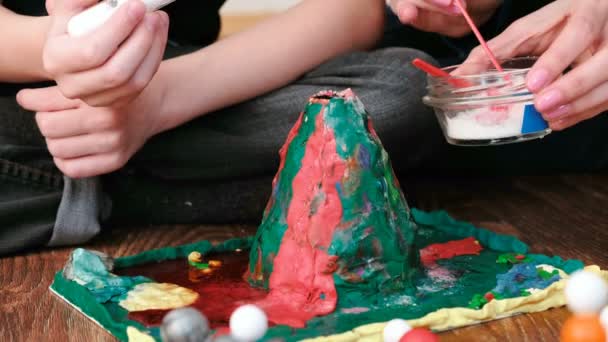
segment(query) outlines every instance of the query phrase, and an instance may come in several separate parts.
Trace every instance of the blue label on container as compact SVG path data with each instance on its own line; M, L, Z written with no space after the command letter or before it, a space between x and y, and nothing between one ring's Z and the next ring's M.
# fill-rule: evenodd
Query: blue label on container
M535 132L542 131L548 128L548 123L544 120L542 116L535 108L533 104L529 104L525 106L522 126L521 131L522 134L532 133Z

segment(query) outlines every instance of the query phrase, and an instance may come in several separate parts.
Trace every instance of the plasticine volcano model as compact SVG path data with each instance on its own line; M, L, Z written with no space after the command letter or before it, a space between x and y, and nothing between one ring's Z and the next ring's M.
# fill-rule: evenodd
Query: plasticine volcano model
M322 93L312 98L307 108L293 128L280 152L281 164L273 182L273 191L261 225L255 237L250 255L249 281L254 285L270 289L269 297L261 304L273 322L302 327L311 317L333 313L338 299L338 288L363 293L369 298L387 291L405 290L415 269L413 245L416 225L411 219L410 211L391 166L389 158L373 128L364 107L351 91L338 94L331 92Z
M323 92L311 98L280 152L282 162L273 182L272 194L255 237L234 239L215 244L208 241L147 251L136 255L116 258L79 248L73 252L63 271L58 272L51 287L53 292L123 341L161 341L160 325L166 314L175 308L192 307L206 315L215 337L226 333L230 315L238 306L254 303L266 312L271 325L262 340L297 341L311 339L318 341L382 341L382 330L388 321L395 318L405 319L410 326L442 331L521 313L545 310L565 304L563 289L569 274L585 266L579 261L528 253L528 246L514 237L497 234L451 218L444 212L425 212L408 207L389 160L363 106L350 90L342 92ZM590 265L589 270L608 278L608 274Z

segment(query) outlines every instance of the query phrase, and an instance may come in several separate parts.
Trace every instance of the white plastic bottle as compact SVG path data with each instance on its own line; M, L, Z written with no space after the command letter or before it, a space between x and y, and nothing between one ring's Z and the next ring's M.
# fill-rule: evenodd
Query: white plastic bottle
M129 0L104 0L76 15L69 20L67 30L70 35L76 37L85 35L101 25L112 16L117 9ZM146 6L149 12L157 10L175 1L176 0L142 0Z

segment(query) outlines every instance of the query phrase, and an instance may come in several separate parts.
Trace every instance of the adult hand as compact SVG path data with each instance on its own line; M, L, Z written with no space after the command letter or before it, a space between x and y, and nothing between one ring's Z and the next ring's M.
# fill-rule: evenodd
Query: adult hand
M562 130L587 119L591 118L608 109L608 66L608 0L588 1L558 0L514 23L504 32L487 43L498 59L529 55L541 56L530 71L526 80L528 89L535 93L535 106L543 115L553 130ZM465 74L474 72L479 68L485 68L489 63L482 49L477 47L454 74ZM560 77L570 66L572 69Z
M169 19L165 12L146 13L145 5L139 0L131 0L121 6L107 22L90 33L80 37L72 37L67 32L67 22L75 15L96 2L95 0L47 0L47 7L52 14L53 20L43 52L43 63L47 72L57 83L62 94L69 99L80 99L91 106L122 106L134 99L148 84L156 72L162 60L167 37Z
M390 0L389 4L393 11L399 18L402 23L410 25L420 30L430 32L434 32L451 37L461 37L471 32L470 28L457 7L454 2L459 1L463 4L477 25L481 25L489 20L499 6L501 2L500 0Z
M52 156L57 167L66 175L73 178L89 177L108 173L121 168L146 141L161 130L160 116L163 100L163 91L154 84L150 84L135 100L123 107L92 107L80 100L65 98L58 87L21 90L16 97L22 107L36 112L36 122L47 143L47 147Z

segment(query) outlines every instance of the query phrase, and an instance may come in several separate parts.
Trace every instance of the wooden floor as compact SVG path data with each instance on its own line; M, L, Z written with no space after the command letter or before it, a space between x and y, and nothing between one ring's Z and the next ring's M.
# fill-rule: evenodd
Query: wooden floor
M402 180L410 204L426 210L445 209L458 219L468 220L495 231L514 235L529 243L533 252L559 255L569 258L578 258L589 264L596 264L608 269L608 175L533 176L531 177L435 180L431 179ZM71 250L67 248L8 258L0 259L0 341L114 341L111 336L52 295L48 290L54 273L64 265ZM163 226L165 227L116 228L105 233L86 247L102 251L114 256L124 256L157 247L183 244L202 239L218 240L252 233L256 227L188 226ZM523 315L441 334L441 341L557 341L561 324L567 316L566 309L554 309L547 312Z

